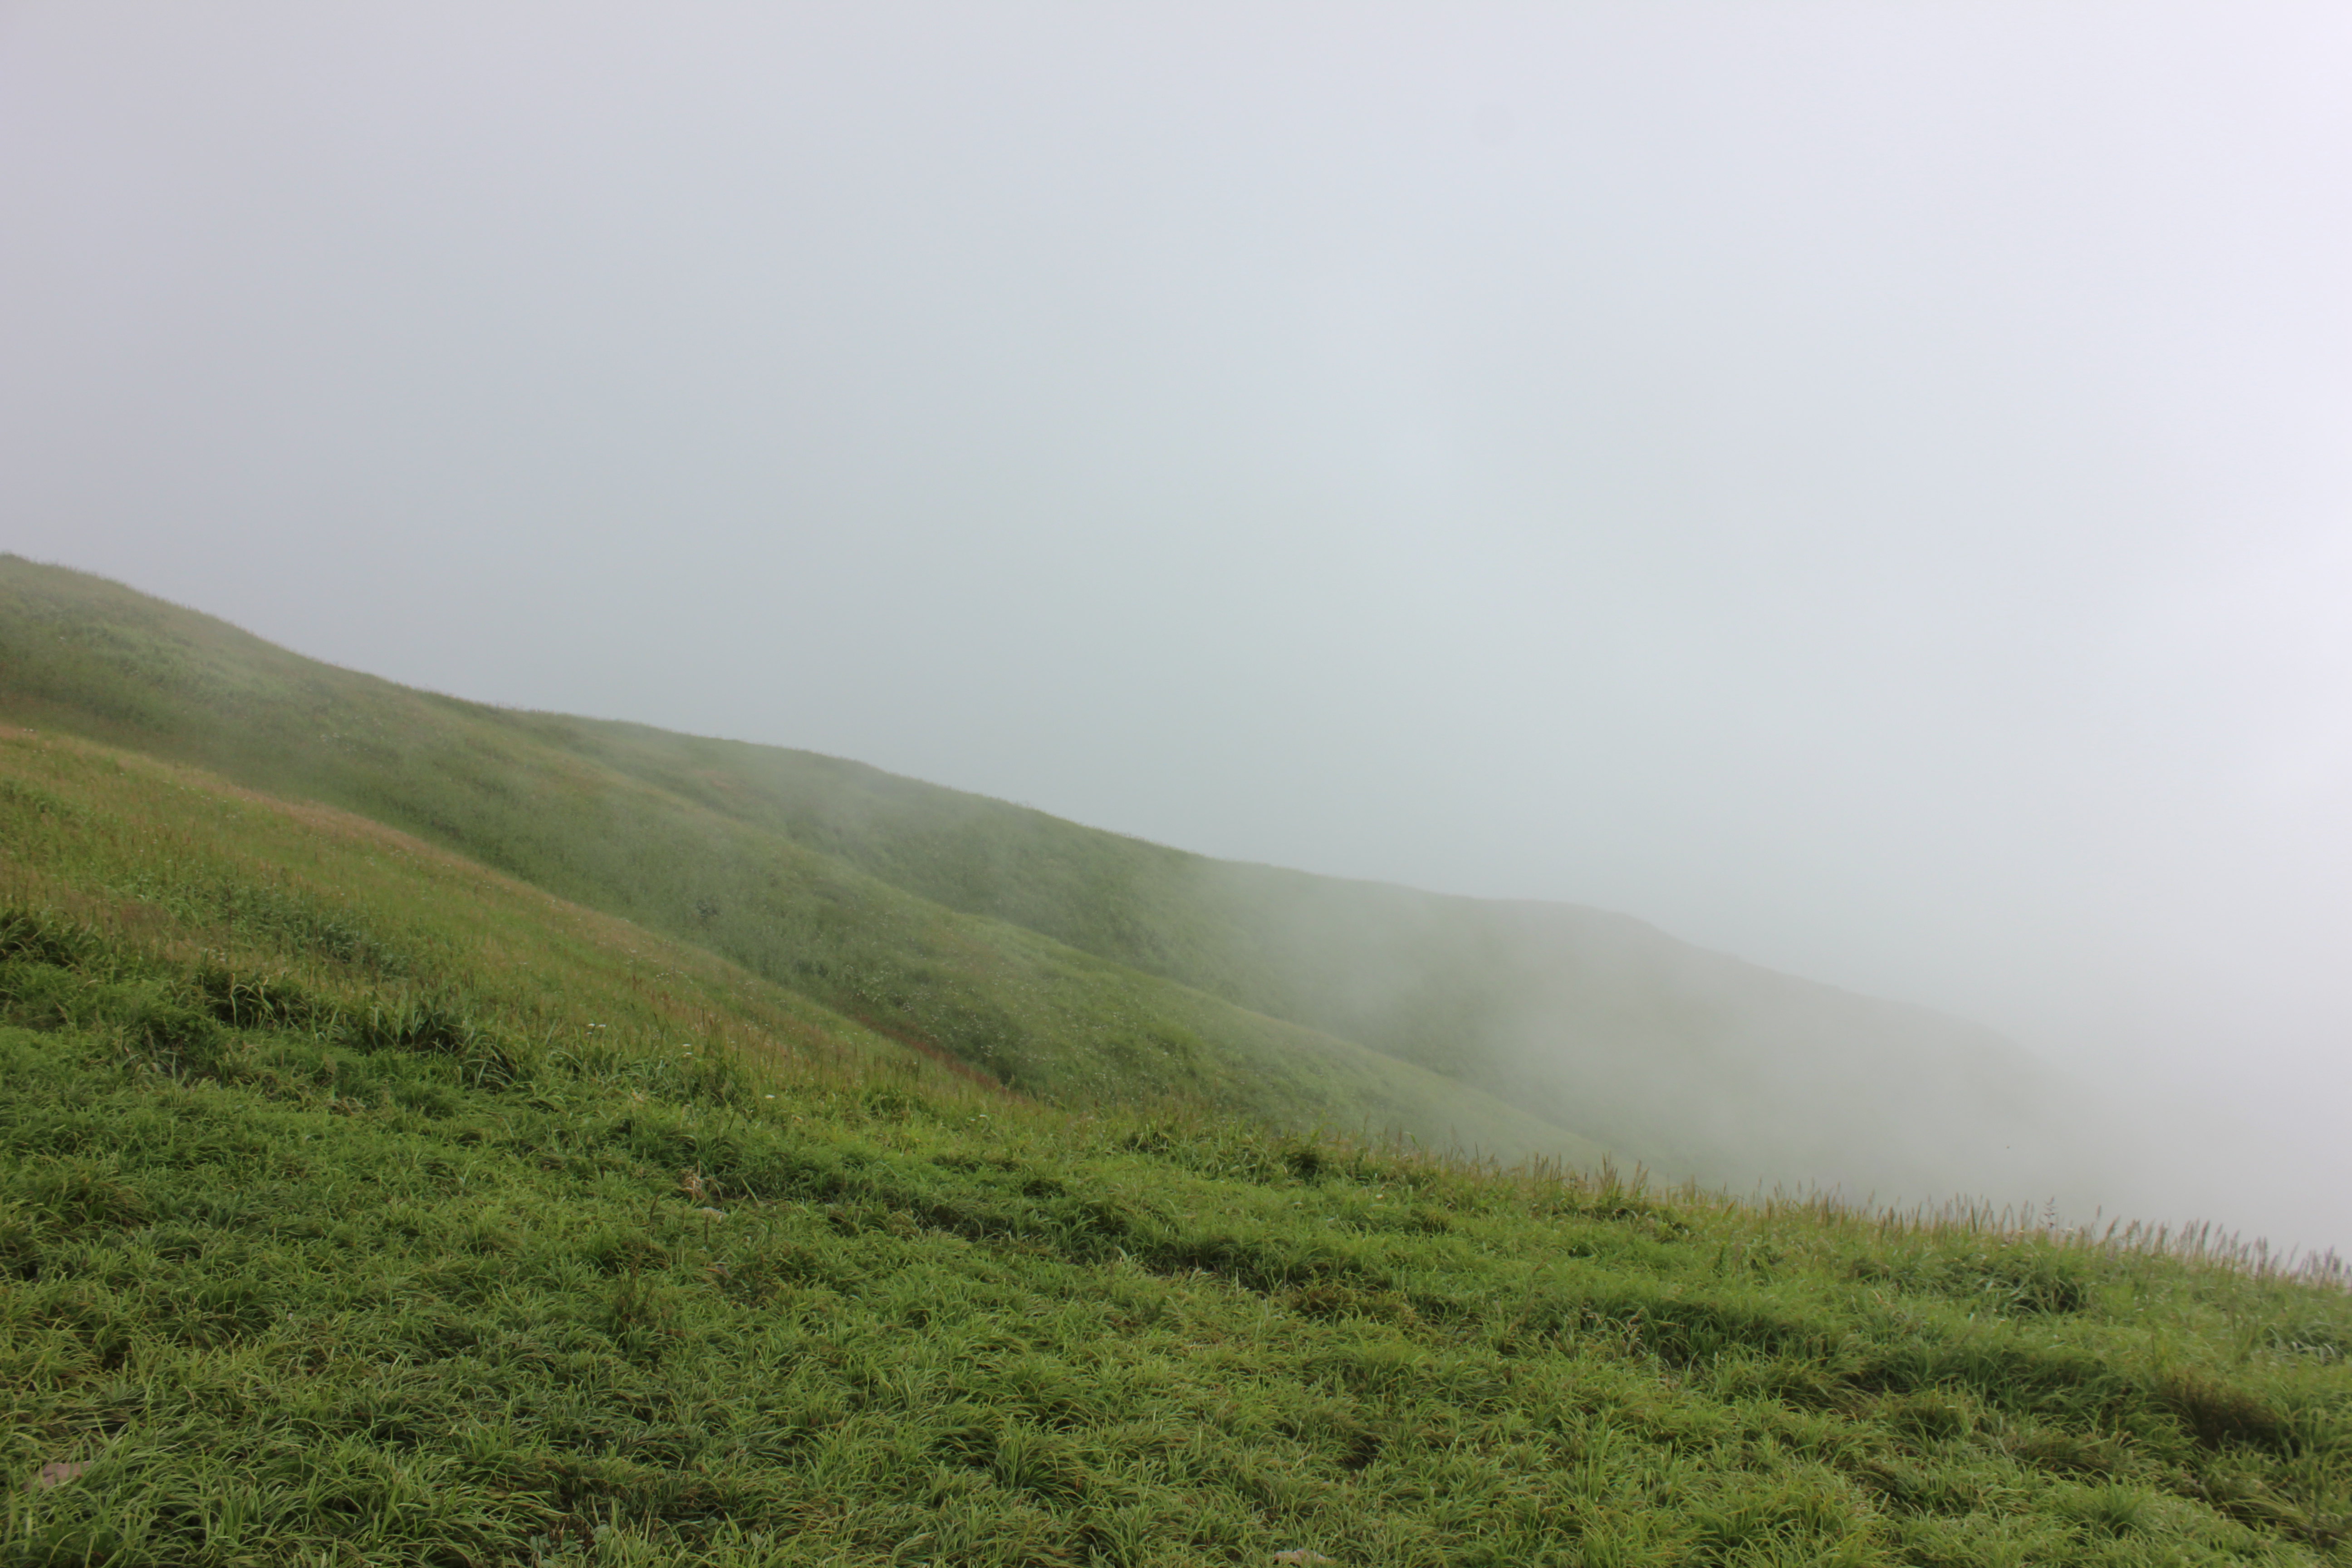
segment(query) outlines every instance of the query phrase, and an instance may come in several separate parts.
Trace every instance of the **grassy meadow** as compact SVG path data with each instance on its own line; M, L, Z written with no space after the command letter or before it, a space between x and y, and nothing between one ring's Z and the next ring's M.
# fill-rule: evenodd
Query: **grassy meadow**
M0 734L0 1554L6 1564L527 1563L1883 1565L2327 1563L2352 1558L2352 1300L2341 1279L2189 1239L2057 1231L1988 1211L1905 1217L1813 1203L1748 1204L1535 1162L1509 1167L1285 1126L1184 1098L1057 1104L704 951L343 810L257 794L210 773L47 731Z

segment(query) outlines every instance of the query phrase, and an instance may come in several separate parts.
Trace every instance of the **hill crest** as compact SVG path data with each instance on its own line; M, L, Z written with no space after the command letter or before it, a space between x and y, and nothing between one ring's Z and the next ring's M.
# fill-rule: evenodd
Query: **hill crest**
M1514 1156L1537 1151L1589 1162L1605 1149L1668 1174L1732 1184L1836 1184L1854 1193L2080 1192L2089 1184L2070 1147L2080 1131L2049 1113L2060 1089L1990 1031L1803 981L1683 943L1630 917L1573 906L1476 900L1209 858L815 753L673 734L640 724L506 710L422 691L307 659L221 622L82 574L0 559L0 717L192 762L272 795L320 800L385 822L570 899L703 946L847 1016L1048 1099L1190 1097L1286 1121L1391 1128Z

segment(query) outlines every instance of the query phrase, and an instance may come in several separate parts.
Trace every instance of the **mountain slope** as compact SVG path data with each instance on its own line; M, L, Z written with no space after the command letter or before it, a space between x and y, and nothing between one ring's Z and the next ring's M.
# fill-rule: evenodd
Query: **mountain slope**
M2020 1229L1982 1212L1925 1223L1815 1203L1756 1205L1368 1148L1199 1112L1062 1111L953 1071L721 960L342 811L259 795L198 770L48 733L0 732L0 1563L205 1568L247 1563L700 1564L700 1568L1428 1563L2000 1568L2019 1563L2319 1565L2352 1560L2352 1308L2340 1268L2300 1279L2244 1256L2168 1257L2159 1238Z
M1005 921L959 912L897 889L846 864L539 742L532 721L303 660L221 624L91 579L10 562L0 577L0 718L100 737L198 763L272 794L326 801L448 847L561 896L693 942L890 1037L956 1060L1031 1095L1074 1104L1181 1100L1239 1110L1276 1123L1393 1132L1513 1157L1538 1151L1589 1163L1601 1147L1431 1070L1088 954ZM29 577L42 592L14 593Z
M1210 859L813 753L673 734L639 725L535 715L526 721L550 743L828 854L951 908L999 916L1094 953L1375 1048L1486 1090L1560 1126L1583 1128L1665 1169L1720 1181L1812 1182L1916 1192L2009 1182L2008 1191L2084 1184L2066 1151L2084 1133L2078 1112L2053 1114L2075 1098L1993 1032L1921 1010L1811 984L1685 943L1627 916L1573 906L1476 900Z
M1588 1158L1602 1145L1665 1171L1733 1184L1830 1182L1885 1193L2082 1191L2075 1100L1988 1031L1763 971L1601 910L1457 899L1211 860L834 759L610 722L503 710L417 692L300 658L216 622L80 574L0 560L0 714L197 761L259 788L329 800L434 839L562 894L699 942L837 1008L1050 1096L1182 1093L1343 1120L1374 1120L1510 1152L1537 1147ZM1396 1063L1433 1072L1470 1100L1416 1110L1401 1086L1349 1087ZM1301 1084L1295 1065L1336 1041L1367 1053Z

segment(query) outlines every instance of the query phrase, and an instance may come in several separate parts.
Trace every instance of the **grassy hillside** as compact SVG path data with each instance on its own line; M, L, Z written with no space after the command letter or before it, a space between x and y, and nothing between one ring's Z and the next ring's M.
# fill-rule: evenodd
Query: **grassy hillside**
M2352 1297L2336 1283L2113 1238L1643 1193L1605 1178L1463 1165L1184 1110L1067 1112L945 1066L723 961L336 810L266 799L196 770L21 731L0 741L0 1563L73 1563L1610 1564L2327 1563L2352 1558Z
M950 910L762 828L544 742L551 721L423 694L298 658L218 623L78 574L0 561L0 718L97 736L201 763L278 795L331 802L454 849L562 896L682 937L915 1048L961 1062L1028 1095L1075 1104L1181 1100L1229 1108L1282 1124L1399 1131L1427 1143L1597 1159L1600 1146L1430 1070L1100 958L1001 920Z
M1683 943L1630 917L1570 906L1455 898L1209 858L1071 824L1037 812L803 752L673 734L642 726L536 715L521 721L551 745L822 852L952 909L996 916L1091 952L1413 1062L1679 1173L1744 1184L1760 1180L1923 1191L2006 1183L2011 1190L2082 1189L2087 1171L2070 1160L2087 1135L2076 1098L1989 1030L1811 984Z
M217 622L80 574L0 557L0 716L182 758L275 793L328 801L398 826L558 893L709 948L871 1026L1064 1102L1181 1095L1285 1121L1399 1127L1428 1141L1591 1160L1604 1146L1658 1168L1733 1184L1842 1182L1852 1191L2084 1191L2075 1155L2087 1142L2079 1104L1984 1031L1759 970L1602 911L1454 899L1210 860L829 758L436 698L298 658Z

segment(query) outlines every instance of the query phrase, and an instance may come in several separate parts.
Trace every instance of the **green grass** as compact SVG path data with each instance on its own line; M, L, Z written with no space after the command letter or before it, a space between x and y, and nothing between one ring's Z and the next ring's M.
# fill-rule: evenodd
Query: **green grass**
M1473 1164L1173 1105L1079 1110L1034 1101L718 958L339 811L257 796L193 769L22 732L0 739L0 1553L6 1563L1268 1563L1298 1551L1340 1564L2338 1563L2352 1555L2352 1300L2337 1280L1970 1215L1915 1218L1643 1190L1606 1174Z
M299 658L214 620L85 575L0 555L0 719L189 762L278 795L321 800L380 821L578 902L710 951L873 1029L952 1058L1034 1097L1073 1106L1181 1098L1286 1124L1399 1130L1429 1143L1595 1162L1602 1152L1735 1185L1840 1182L1852 1193L2063 1192L2084 1208L2103 1195L2095 1103L2066 1091L1985 1031L1765 972L1598 910L1448 898L1207 859L830 758L438 698Z

